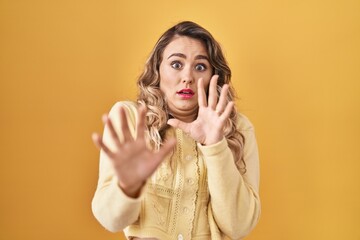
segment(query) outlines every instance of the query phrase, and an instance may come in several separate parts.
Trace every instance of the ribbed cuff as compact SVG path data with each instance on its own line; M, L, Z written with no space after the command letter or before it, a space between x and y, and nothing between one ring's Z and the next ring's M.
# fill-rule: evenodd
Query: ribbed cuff
M198 145L198 147L204 156L208 156L209 157L220 154L223 151L228 147L227 142L225 138L222 139L222 140L214 144L206 146L199 144L201 143L196 144Z

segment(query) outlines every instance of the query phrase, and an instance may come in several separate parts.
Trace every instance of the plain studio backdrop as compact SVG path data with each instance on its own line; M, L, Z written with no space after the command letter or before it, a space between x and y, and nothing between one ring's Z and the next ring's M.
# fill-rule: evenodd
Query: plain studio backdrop
M246 240L340 240L360 240L360 234L360 0L332 1L318 0L288 1L284 0L196 1L130 1L114 0L100 1L78 0L51 1L45 0L0 0L0 195L0 240L34 240L75 240L124 239L122 233L112 234L98 224L91 212L91 200L95 190L98 176L98 153L90 138L92 131L102 132L101 115L109 110L116 101L137 99L136 81L153 46L160 35L168 28L182 20L193 20L208 29L221 44L233 72L233 83L238 93L237 108L249 117L255 126L260 151L262 216L258 225Z

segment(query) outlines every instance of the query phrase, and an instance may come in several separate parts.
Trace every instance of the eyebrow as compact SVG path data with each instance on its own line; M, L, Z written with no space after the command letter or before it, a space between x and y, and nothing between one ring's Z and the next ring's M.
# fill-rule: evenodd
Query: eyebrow
M181 57L182 58L186 59L186 55L181 53L175 53L171 54L168 58L168 59L173 56ZM209 61L208 57L204 55L198 55L194 58L197 60L200 59L204 59L208 61Z

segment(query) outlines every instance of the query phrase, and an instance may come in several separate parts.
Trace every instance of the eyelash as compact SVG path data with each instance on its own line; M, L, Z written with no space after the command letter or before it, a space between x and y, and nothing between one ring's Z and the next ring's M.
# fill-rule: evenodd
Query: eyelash
M182 63L178 61L174 61L170 64L174 69L178 69L182 68ZM204 64L197 64L195 67L196 71L197 69L197 67L200 66L204 69L201 70L197 70L200 71L205 71L207 68L208 67ZM179 67L175 67L175 65L180 65Z

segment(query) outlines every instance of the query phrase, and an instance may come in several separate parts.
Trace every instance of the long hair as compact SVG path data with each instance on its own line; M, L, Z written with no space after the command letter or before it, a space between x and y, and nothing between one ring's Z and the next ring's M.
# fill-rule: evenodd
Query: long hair
M219 44L207 30L195 23L190 21L183 21L168 29L159 39L155 45L145 65L144 71L140 76L137 82L140 91L138 97L138 102L147 106L148 110L147 115L147 128L151 145L157 149L159 149L162 143L166 129L168 128L167 121L169 118L166 101L163 94L160 89L160 80L159 67L162 61L164 49L176 36L184 36L199 40L204 43L209 57L209 61L213 69L213 74L219 75L218 82L218 96L220 95L221 87L225 84L229 84L229 93L227 98L227 102L235 100L235 92L231 84L231 71L227 63ZM244 174L246 171L246 165L243 158L244 137L237 128L238 115L235 107L234 107L226 124L224 130L224 135L233 154L237 166Z

